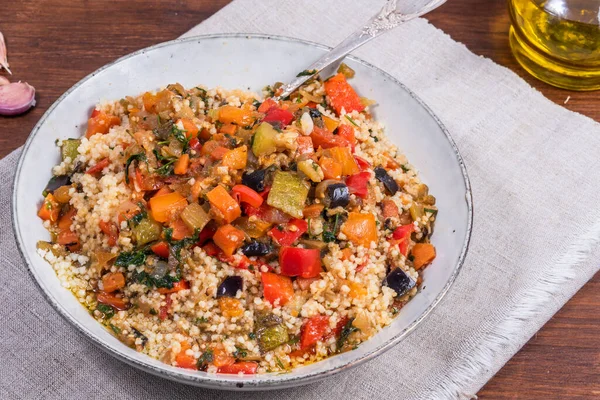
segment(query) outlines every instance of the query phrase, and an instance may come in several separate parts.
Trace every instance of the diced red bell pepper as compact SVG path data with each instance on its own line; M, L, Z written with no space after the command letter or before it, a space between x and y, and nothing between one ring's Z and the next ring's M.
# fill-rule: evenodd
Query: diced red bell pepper
M199 153L201 151L202 147L201 143L200 142L197 137L195 137L191 139L189 143L189 148Z
M312 140L315 151L320 147L324 149L335 147L350 147L351 144L346 138L339 135L335 135L327 130L319 127L315 126L310 136Z
M101 230L108 238L108 244L111 246L115 246L117 243L117 241L119 234L117 226L114 223L108 222L102 220L99 222L99 226Z
M280 306L284 305L293 297L294 293L293 285L291 280L289 277L267 272L263 272L261 275L261 279L263 286L263 293L265 300L274 305L278 300Z
M162 258L168 259L169 255L169 246L167 242L161 241L162 242L158 242L151 246L151 250L157 255Z
M165 301L165 305L161 306L159 310L159 319L161 320L165 320L168 316L169 311L172 304L172 300L170 294L167 294L166 297Z
M302 329L300 344L302 349L305 349L315 345L319 341L323 339L330 331L329 322L329 316L319 315L310 318L304 325Z
M365 106L356 92L353 88L347 81L345 77L342 73L339 73L327 80L324 84L326 94L333 109L340 115L343 108L347 114L355 111L362 112L365 108Z
M294 116L290 111L275 107L271 107L267 112L262 122L274 123L272 122L279 122L284 127L290 124L294 117Z
M110 162L109 158L105 158L95 163L97 164L89 168L86 172L86 174L94 175L95 174L102 172L103 169L109 166Z
M279 253L279 262L282 274L288 276L299 276L303 278L310 278L317 277L322 271L320 250L316 249L308 249L289 247L282 247Z
M243 374L248 375L255 374L259 365L255 362L242 362L240 361L230 365L219 367L217 371L218 373L229 374Z
M301 289L304 290L308 290L313 282L314 282L320 279L317 277L311 278L307 278L297 277L296 282Z
M256 208L260 207L264 201L264 198L258 193L249 187L244 185L236 185L232 188L231 193L232 197L239 203L245 203L250 205Z
M97 293L97 301L100 303L109 305L113 307L118 310L125 310L128 308L128 304L126 300L113 294L102 291Z
M371 172L365 171L348 177L346 180L346 184L348 187L350 193L355 195L364 199L368 197L368 183L371 177Z
M268 99L267 99L258 107L257 111L261 113L267 113L271 108L276 107L277 107L277 102L270 98Z
M358 156L354 156L356 162L359 167L360 170L363 171L367 170L371 168L371 164L369 162L362 158Z
M354 152L356 143L355 132L353 127L349 125L340 125L337 129L337 134L341 137L347 140L350 144L352 151L353 152Z
M199 234L197 245L201 247L204 243L213 238L214 234L215 234L217 229L215 225L214 224L209 222L202 230Z
M221 261L229 264L235 268L242 269L247 269L252 264L250 260L247 256L243 255L234 257L235 256L229 256L222 252L220 252L215 256Z
M210 256L216 256L218 255L222 252L220 248L215 244L212 242L208 242L210 243L205 244L202 248L207 255Z
M302 219L293 219L288 222L286 226L279 225L271 229L268 234L281 246L289 246L301 237L308 229L308 225L306 221Z
M394 239L399 241L398 245L401 253L405 256L407 256L408 250L409 241L411 233L414 231L414 224L409 224L405 225L399 227L395 229L392 235Z

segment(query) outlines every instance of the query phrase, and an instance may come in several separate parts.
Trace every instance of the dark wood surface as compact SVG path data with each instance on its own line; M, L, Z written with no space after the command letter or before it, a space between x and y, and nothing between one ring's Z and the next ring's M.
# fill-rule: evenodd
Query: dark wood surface
M37 89L37 106L26 114L12 118L0 117L0 158L23 144L34 125L53 102L72 85L94 70L119 57L141 48L177 37L227 4L229 0L196 0L192 1L132 0L104 1L32 0L11 1L5 0L0 7L0 29L6 37L13 80L27 81ZM596 275L540 332L478 393L479 399L535 399L600 398L600 275ZM431 22L473 51L513 70L553 101L600 121L600 93L577 93L554 88L530 77L519 67L511 55L507 39L509 23L504 0L451 0L444 6L430 15ZM570 101L563 105L569 95Z

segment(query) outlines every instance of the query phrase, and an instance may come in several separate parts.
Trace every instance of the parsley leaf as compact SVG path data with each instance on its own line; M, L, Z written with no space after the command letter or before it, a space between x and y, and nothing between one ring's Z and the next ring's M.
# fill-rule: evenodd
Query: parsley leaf
M310 76L314 75L317 71L314 69L312 70L304 70L296 75L296 77L306 76Z

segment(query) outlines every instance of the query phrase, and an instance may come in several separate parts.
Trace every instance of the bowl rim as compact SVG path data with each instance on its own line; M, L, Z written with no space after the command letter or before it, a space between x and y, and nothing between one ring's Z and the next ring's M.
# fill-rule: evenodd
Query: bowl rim
M258 39L300 43L328 51L333 47L311 41L286 36L257 33L217 33L189 36L156 44L125 55L101 67L83 78L66 91L52 104L35 125L24 145L17 164L12 187L11 206L12 226L19 252L26 264L29 273L45 298L59 314L95 345L112 356L129 365L157 376L181 383L213 389L228 390L264 390L289 388L313 383L363 364L388 350L406 338L426 318L445 296L455 281L463 266L470 243L473 225L473 203L471 185L464 161L454 140L445 126L425 102L396 78L380 68L360 58L350 55L345 57L374 70L403 89L433 118L444 134L452 148L460 168L465 186L465 198L468 214L465 239L457 262L451 276L431 304L407 327L390 339L363 356L339 366L288 379L273 380L265 379L270 374L253 375L246 377L215 375L194 375L184 374L182 369L166 365L158 367L149 364L142 360L130 356L106 343L98 337L81 322L58 303L53 294L43 286L25 249L24 240L17 226L18 212L17 185L20 180L22 165L29 149L46 120L60 103L74 91L94 76L120 62L147 52L177 44L201 40L224 39Z

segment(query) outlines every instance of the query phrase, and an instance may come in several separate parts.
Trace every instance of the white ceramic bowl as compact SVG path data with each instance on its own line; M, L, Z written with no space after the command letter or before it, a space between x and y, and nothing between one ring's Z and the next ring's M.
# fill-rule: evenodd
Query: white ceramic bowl
M324 46L283 37L238 34L202 36L167 42L136 52L100 69L82 80L58 99L36 125L26 143L17 167L13 198L13 222L18 245L29 268L46 297L59 313L96 344L120 360L154 374L181 382L210 388L256 390L288 387L313 382L354 366L379 354L400 342L427 316L448 290L458 274L467 250L472 222L471 192L465 168L454 142L436 117L414 94L388 74L361 60L351 57L345 60L357 73L351 84L364 96L377 100L378 104L374 109L375 117L387 126L387 133L402 149L436 198L440 210L432 240L436 247L438 256L424 272L424 285L419 294L404 307L393 323L357 349L284 374L268 374L243 377L192 371L169 366L125 346L94 320L69 291L63 288L50 266L36 252L36 241L50 238L36 214L44 187L51 176L51 168L59 162L59 153L54 140L81 136L91 110L97 103L164 87L168 83L179 82L188 87L203 83L209 87L242 88L259 92L265 85L280 81L287 82L327 50Z

